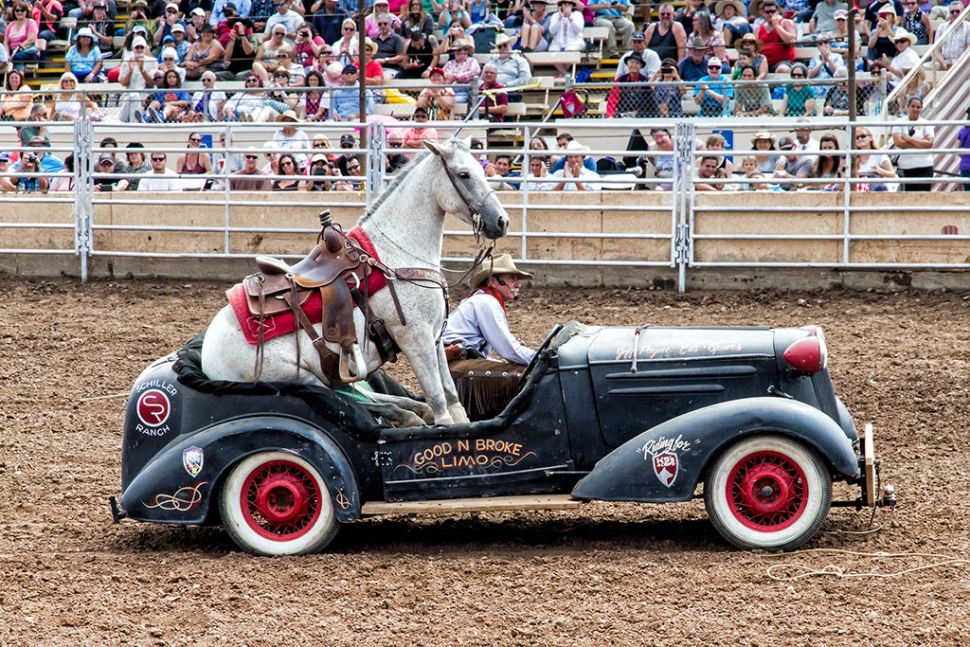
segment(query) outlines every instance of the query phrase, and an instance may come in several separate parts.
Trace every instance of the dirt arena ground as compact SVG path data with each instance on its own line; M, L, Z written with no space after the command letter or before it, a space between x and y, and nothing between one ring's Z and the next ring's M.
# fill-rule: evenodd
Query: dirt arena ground
M328 553L303 558L259 559L238 552L221 528L175 528L127 522L112 525L107 498L118 493L124 397L93 399L126 393L145 364L179 346L203 328L222 303L225 284L30 280L5 277L0 322L0 645L429 645L723 645L728 646L965 645L970 626L968 555L970 297L961 294L797 293L764 292L679 294L659 291L580 291L529 289L510 311L511 324L526 342L537 344L554 323L571 319L599 323L824 325L835 386L858 422L873 421L884 479L897 485L897 511L875 515L876 532L866 534L869 513L835 508L809 551L777 556L729 550L706 519L702 502L661 506L594 504L577 513L521 513L376 519L345 527ZM841 485L835 494L845 497L856 493Z

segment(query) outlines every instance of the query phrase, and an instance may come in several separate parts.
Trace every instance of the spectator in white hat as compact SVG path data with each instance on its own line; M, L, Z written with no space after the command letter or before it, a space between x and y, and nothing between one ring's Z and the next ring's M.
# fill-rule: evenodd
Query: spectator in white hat
M73 45L69 48L65 56L65 71L73 73L77 78L79 82L91 83L104 81L105 77L102 73L102 56L96 38L89 28L83 27L76 32Z
M152 40L156 47L162 45L164 37L172 35L172 27L176 24L182 24L180 6L174 2L170 2L165 5L163 14L155 18L155 25Z
M916 67L920 64L920 57L913 48L917 39L915 35L898 26L895 32L893 41L897 50L896 56L891 59L883 53L882 63L889 69L891 74L900 80L912 69Z
M147 41L141 36L135 36L132 40L130 52L123 61L120 67L119 82L127 91L120 97L121 109L119 113L119 119L124 122L137 123L142 123L141 106L147 94L138 92L154 85L154 74L158 67L158 62L149 54Z

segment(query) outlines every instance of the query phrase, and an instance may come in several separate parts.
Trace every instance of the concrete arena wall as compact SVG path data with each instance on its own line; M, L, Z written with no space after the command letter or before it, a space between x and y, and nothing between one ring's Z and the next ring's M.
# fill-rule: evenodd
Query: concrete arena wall
M327 193L324 206L319 193L236 193L228 215L229 227L248 229L228 235L228 252L245 258L153 258L118 254L224 254L226 209L222 194L193 192L168 194L104 194L95 207L94 257L88 265L91 277L150 277L236 279L253 270L253 255L302 255L314 244L318 212L326 206L347 230L362 213L363 194ZM796 235L842 235L844 230L843 193L700 193L696 196L694 264L792 263L818 265L810 268L690 267L687 272L687 289L773 287L812 288L845 285L858 288L891 286L966 289L970 283L967 270L870 271L826 269L843 261L843 240L785 240L781 237ZM519 232L526 217L530 233L566 233L555 237L528 237L527 258L549 264L528 264L541 284L675 287L678 273L670 264L671 194L650 192L603 192L580 195L560 193L532 194L525 215L520 193L500 193L512 218L511 231ZM907 235L939 235L945 225L955 225L960 235L970 231L970 210L960 194L853 194L852 235L883 235L889 239L852 242L849 260L866 264L970 264L970 246L964 241L909 241L892 238ZM52 202L28 195L14 208L4 204L2 221L25 226L0 229L0 248L27 250L73 250L73 201ZM0 255L0 271L28 275L80 275L80 261L75 255L17 253ZM468 259L476 248L467 226L449 215L446 229L463 233L445 237L443 255ZM97 229L105 226L202 227L216 231L113 230ZM521 255L522 236L513 234L498 242L497 251ZM613 234L655 234L657 239L615 238ZM779 238L738 240L723 237L755 234ZM647 268L622 265L623 261L655 264ZM37 223L56 225L56 229L37 227ZM619 265L594 265L602 259ZM278 232L269 229L303 230Z

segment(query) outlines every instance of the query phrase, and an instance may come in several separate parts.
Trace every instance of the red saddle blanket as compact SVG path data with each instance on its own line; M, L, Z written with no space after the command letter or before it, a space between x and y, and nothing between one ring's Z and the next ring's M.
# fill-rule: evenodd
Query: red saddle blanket
M226 292L227 298L239 323L247 342L252 345L258 344L260 322L250 313L243 284L239 283ZM263 319L263 340L268 340L294 332L296 328L295 315L291 312L286 312ZM322 299L318 290L303 307L305 313L313 324L320 323L322 319ZM367 254L377 259L376 251L368 236L357 225L346 234L357 241ZM381 271L373 271L368 277L367 292L370 295L387 286L387 279Z
M260 323L257 318L250 314L243 284L239 283L226 292L227 298L239 323L246 340L250 345L256 345L258 341ZM274 316L265 318L262 323L264 340L269 340L296 331L295 318L293 312L284 312ZM322 298L317 290L302 309L313 324L319 323L322 319Z

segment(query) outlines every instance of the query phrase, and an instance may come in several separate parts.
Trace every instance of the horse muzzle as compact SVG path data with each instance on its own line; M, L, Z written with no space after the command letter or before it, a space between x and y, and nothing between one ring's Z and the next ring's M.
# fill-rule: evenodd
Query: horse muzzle
M510 217L496 196L493 193L484 204L479 214L479 231L486 238L493 240L501 238L507 234L510 221Z

